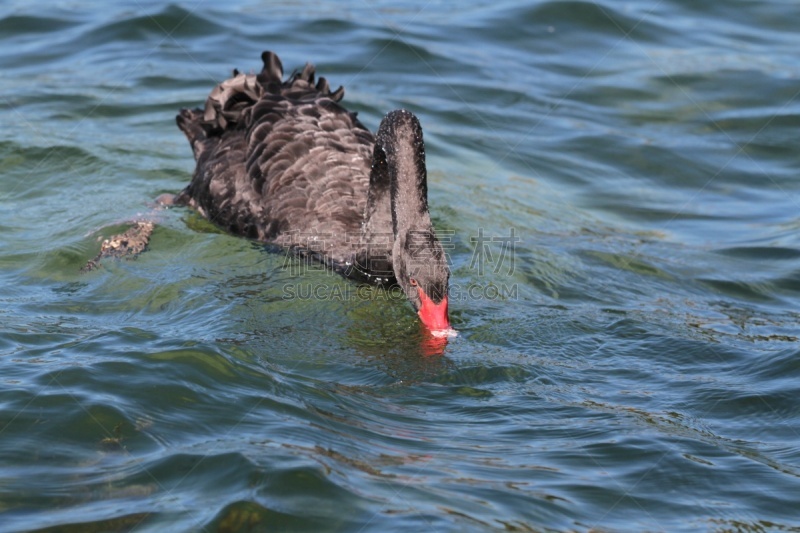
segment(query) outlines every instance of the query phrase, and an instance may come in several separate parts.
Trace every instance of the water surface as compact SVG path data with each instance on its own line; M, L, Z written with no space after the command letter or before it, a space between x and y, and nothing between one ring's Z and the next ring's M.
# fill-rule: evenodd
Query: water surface
M0 531L697 531L797 531L800 526L800 361L797 301L800 291L800 188L797 140L800 129L800 10L780 0L702 4L680 0L487 2L262 2L34 2L11 0L0 6L0 100L4 118L0 148ZM186 209L150 211L153 197L182 189L194 169L190 148L173 121L178 108L198 106L231 69L258 70L262 50L278 52L288 72L311 60L334 87L345 85L345 102L373 131L386 111L404 106L418 114L425 130L433 218L446 240L452 269L451 319L460 333L439 356L428 356L411 307L243 239L231 237ZM150 249L134 261L109 261L89 275L78 272L105 239L142 215L158 221Z

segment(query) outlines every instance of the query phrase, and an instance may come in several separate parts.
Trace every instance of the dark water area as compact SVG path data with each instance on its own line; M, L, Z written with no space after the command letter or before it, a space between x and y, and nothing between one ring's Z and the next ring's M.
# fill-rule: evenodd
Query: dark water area
M280 2L10 1L0 5L0 406L0 531L92 532L97 531L800 531L800 150L800 7L782 0L701 3L681 0L487 2ZM288 73L310 60L373 132L386 112L403 107L419 115L425 132L431 213L446 241L451 267L451 320L459 333L440 355L429 355L411 306L250 241L225 234L187 208L152 211L153 198L186 186L195 162L173 118L182 107L196 107L233 69L258 70L263 49L278 52ZM157 222L149 250L134 260L106 261L93 273L79 273L108 237L142 216Z

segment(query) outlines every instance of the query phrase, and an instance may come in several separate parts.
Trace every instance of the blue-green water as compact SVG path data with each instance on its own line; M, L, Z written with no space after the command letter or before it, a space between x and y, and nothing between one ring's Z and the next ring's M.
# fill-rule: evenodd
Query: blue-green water
M649 531L800 531L800 150L800 8L779 0L709 2L678 0L488 2L162 2L139 0L107 2L5 0L0 8L0 424L0 531ZM373 131L386 111L405 106L419 115L426 133L432 215L447 238L452 270L452 321L460 333L439 357L426 354L412 308L222 232L184 208L150 213L150 200L187 184L194 165L189 146L173 122L178 108L198 106L232 68L258 69L263 49L278 52L288 72L311 60ZM78 272L106 238L140 215L158 217L150 250L133 261L108 261L89 275Z

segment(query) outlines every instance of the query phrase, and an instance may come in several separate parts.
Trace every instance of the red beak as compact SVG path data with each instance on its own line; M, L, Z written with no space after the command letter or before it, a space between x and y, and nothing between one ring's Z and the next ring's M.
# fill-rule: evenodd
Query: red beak
M448 300L446 296L438 304L433 302L420 287L418 293L421 301L421 305L418 314L423 324L430 330L434 332L439 331L445 331L450 329L450 325L448 315Z

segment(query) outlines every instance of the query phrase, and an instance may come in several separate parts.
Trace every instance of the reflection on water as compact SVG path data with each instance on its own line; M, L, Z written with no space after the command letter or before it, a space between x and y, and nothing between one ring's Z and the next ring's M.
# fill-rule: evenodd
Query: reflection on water
M443 355L449 339L455 335L454 329L441 332L436 332L432 333L428 331L423 331L422 334L423 339L420 345L420 350L423 356L430 357Z

